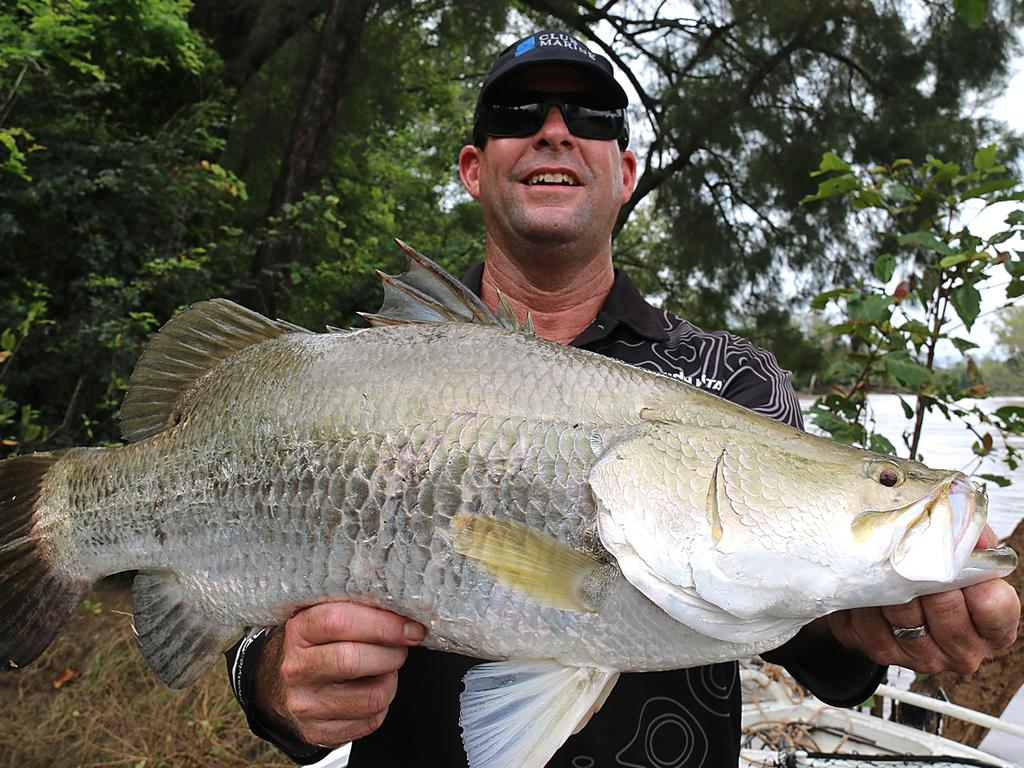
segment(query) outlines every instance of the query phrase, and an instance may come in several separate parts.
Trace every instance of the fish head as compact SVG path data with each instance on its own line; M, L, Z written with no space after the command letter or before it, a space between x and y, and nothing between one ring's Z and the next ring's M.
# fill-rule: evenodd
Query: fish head
M987 520L988 500L984 489L960 472L930 469L920 463L867 453L862 460L863 473L868 480L859 496L852 496L844 515L848 518L851 547L864 549L865 558L890 566L894 574L912 582L953 582L973 551Z
M793 430L770 435L699 431L666 427L615 448L614 458L595 467L593 483L599 503L598 526L601 539L635 587L679 620L718 638L751 641L784 634L787 619L803 622L842 608L902 603L916 596L1007 574L1017 562L1010 550L973 551L986 523L988 503L985 491L960 472L931 469L920 463L866 452ZM607 481L605 474L619 473L617 486Z

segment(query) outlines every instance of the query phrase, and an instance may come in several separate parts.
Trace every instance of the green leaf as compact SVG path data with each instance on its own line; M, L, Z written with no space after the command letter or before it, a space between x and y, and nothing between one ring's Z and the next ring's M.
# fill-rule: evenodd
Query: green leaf
M1008 487L1012 481L1004 476L988 474L980 474L979 477L988 481L990 481L1002 488Z
M884 366L887 372L899 383L915 391L931 378L931 372L926 368L911 358L907 352L895 352L887 355L884 359Z
M868 449L877 453L893 455L897 452L893 445L887 438L880 434L875 433L870 436Z
M945 257L939 261L939 267L942 269L946 269L957 264L967 261L971 258L971 254L960 253Z
M984 171L992 169L996 165L997 159L997 150L995 144L990 144L977 151L974 156L973 161L974 166L977 170ZM954 7L959 15L964 16L963 12L964 6L969 4L962 1L958 2L954 0ZM982 17L983 18L986 3L985 0L977 1L972 5L980 5Z
M8 328L0 335L0 349L7 351L11 351L14 349L17 340L15 335L12 330Z
M950 162L946 162L933 157L929 159L928 166L934 169L935 173L932 179L932 183L938 183L946 181L960 174L961 168L959 164Z
M994 245L999 244L1011 239L1018 233L1013 230L1005 230L1005 231L997 233L988 239L988 245Z
M919 345L923 343L930 333L928 326L919 321L913 320L909 320L897 329L898 332L909 337L914 344Z
M818 169L810 174L813 177L831 171L849 171L852 167L844 161L837 155L834 152L828 151L823 154Z
M872 295L860 299L851 299L848 306L849 317L853 320L867 321L876 324L881 324L891 319L892 305L888 297Z
M859 181L852 174L845 174L840 176L835 177L819 182L817 192L812 195L805 196L801 201L802 204L832 197L843 194L859 187Z
M851 289L841 288L833 289L817 295L811 302L811 308L819 310L824 308L830 300L838 298L850 298L858 295L857 291Z
M1009 284L1006 290L1007 299L1017 298L1024 295L1024 281L1020 280L1015 280Z
M902 407L905 416L908 420L915 418L915 411L913 407L901 396L898 397L899 401Z
M908 187L902 184L897 183L890 186L888 190L889 196L894 200L908 202L914 201L917 199L917 195Z
M984 22L987 10L987 0L953 0L953 7L956 13L969 29L975 29L981 26Z
M887 208L883 196L872 190L862 190L855 195L852 201L853 207L858 210L872 207Z
M966 284L953 289L950 295L950 299L958 315L968 330L972 327L974 321L980 313L981 305L981 294L974 285Z
M1013 179L992 179L970 188L964 191L960 194L960 199L963 200L980 197L986 194L996 191L1013 188L1017 185L1017 181Z
M894 273L896 265L896 256L890 253L886 253L879 256L874 263L873 272L874 276L882 283L888 283Z
M1014 434L1024 434L1024 407L1018 406L1004 406L997 409L993 414L1002 421L1001 428Z
M978 348L978 344L962 338L951 338L952 343L957 347L959 351L964 352Z
M898 242L902 245L918 245L945 256L949 256L955 253L947 244L937 237L934 233L926 231L918 231L902 235L898 238Z

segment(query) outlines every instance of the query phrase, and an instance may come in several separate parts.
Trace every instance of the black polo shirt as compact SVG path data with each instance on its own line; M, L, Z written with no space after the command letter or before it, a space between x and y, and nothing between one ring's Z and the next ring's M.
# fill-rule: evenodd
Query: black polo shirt
M570 737L548 764L552 768L732 768L738 764L741 702L737 662L729 662L683 670L622 674L606 703L579 734ZM571 344L676 378L794 426L802 427L801 414L789 373L778 366L774 356L738 336L722 331L706 332L679 317L648 305L625 273L616 269L614 286L597 318ZM353 768L402 768L413 765L429 768L463 768L467 765L458 722L463 675L481 660L414 647L399 674L398 691L381 729L353 743L349 766ZM820 648L800 636L764 657L783 666L822 700L841 706L856 705L868 697L880 681L883 669L863 656L832 643ZM248 638L227 654L232 685L255 733L276 743L297 762L310 763L323 758L328 752L273 735L252 719L247 704L255 658L262 646L263 635ZM461 280L480 295L483 264L477 264Z

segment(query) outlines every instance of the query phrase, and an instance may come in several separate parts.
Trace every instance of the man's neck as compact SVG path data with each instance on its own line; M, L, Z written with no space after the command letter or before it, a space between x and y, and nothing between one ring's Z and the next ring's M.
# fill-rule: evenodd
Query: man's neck
M610 250L587 261L558 269L560 259L555 258L546 264L543 260L513 260L489 244L482 280L481 298L492 309L496 308L500 290L521 321L531 314L538 336L561 343L569 343L591 324L602 307L613 286L614 278Z

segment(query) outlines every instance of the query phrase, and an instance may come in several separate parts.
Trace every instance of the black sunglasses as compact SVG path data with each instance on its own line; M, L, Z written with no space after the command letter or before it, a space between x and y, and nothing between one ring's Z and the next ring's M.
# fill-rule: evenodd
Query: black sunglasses
M558 106L569 132L582 138L618 141L624 150L628 143L628 129L624 109L609 104L608 98L599 92L554 93L530 91L510 91L491 98L483 107L474 132L477 145L481 147L484 135L500 138L531 136L541 128L552 106Z

